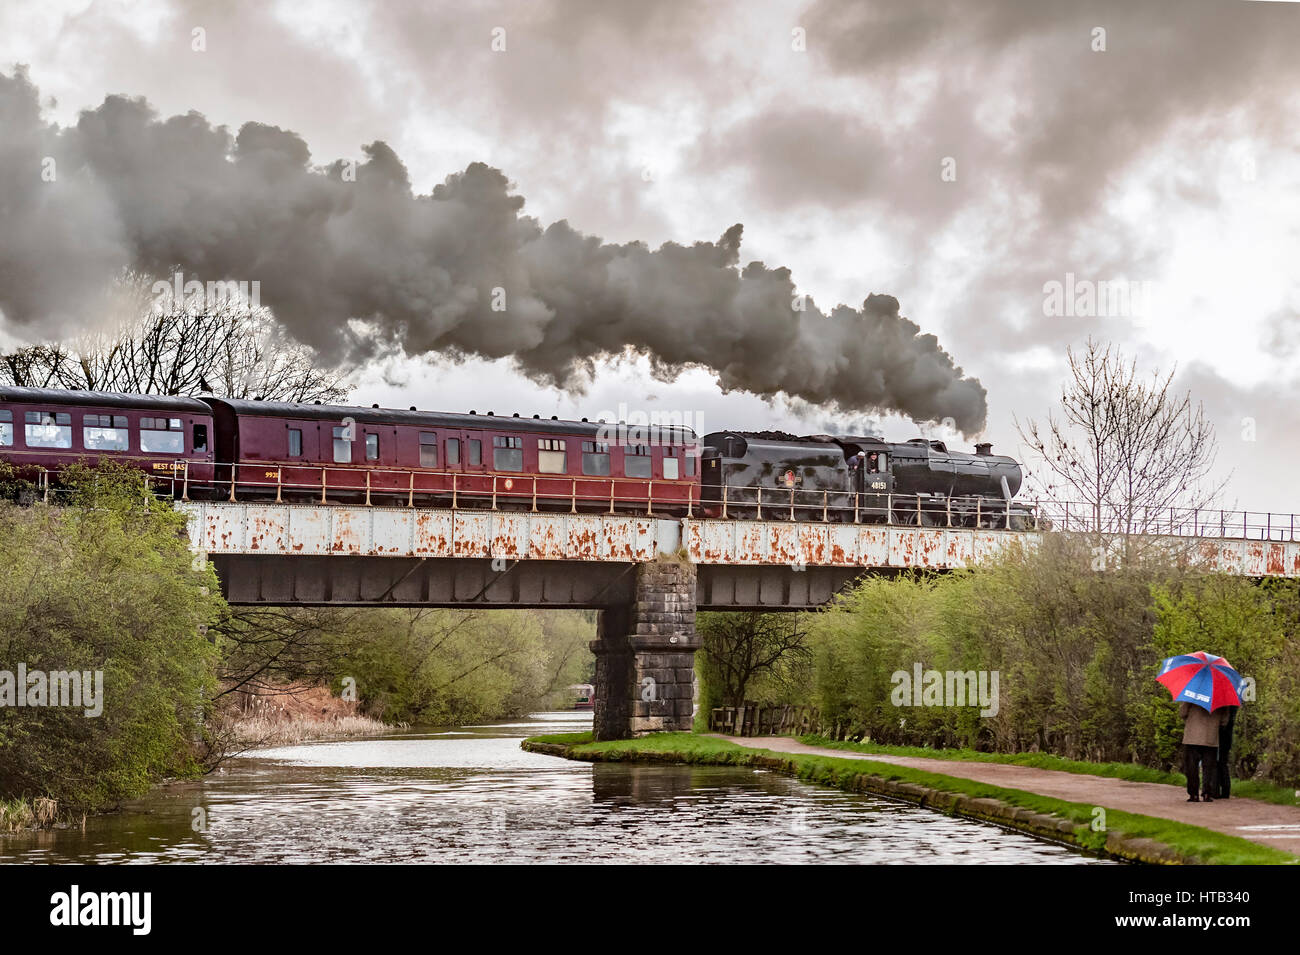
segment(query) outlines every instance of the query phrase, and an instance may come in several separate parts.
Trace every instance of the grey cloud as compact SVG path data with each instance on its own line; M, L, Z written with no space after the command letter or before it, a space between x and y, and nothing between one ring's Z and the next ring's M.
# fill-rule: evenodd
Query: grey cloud
M1224 3L1217 0L996 0L975 4L954 0L884 0L872 4L818 0L802 12L812 67L860 94L859 102L795 103L747 115L713 132L698 152L695 170L702 175L736 171L754 185L755 202L788 214L816 205L836 217L827 227L858 217L877 222L915 263L902 287L948 286L962 313L948 322L950 343L971 360L997 364L1001 352L1041 344L1056 348L1088 333L1087 323L1042 319L1042 283L1071 271L1099 279L1157 277L1170 243L1151 248L1147 230L1108 211L1106 201L1127 170L1148 162L1164 178L1148 183L1157 209L1218 205L1217 181L1222 160L1210 144L1250 138L1286 142L1291 106L1279 90L1294 89L1300 70L1292 42L1300 23L1300 6L1264 3ZM985 267L959 289L950 276L926 268L938 240L967 245ZM957 181L940 182L939 163L947 155L957 160ZM1094 27L1106 29L1106 52L1094 52L1090 46Z
M112 96L61 131L42 121L31 82L21 75L0 78L0 122L6 144L0 156L0 203L11 210L0 243L0 307L11 322L47 333L67 328L88 305L90 293L124 265L160 275L176 265L202 280L260 281L262 300L295 336L337 361L377 347L448 356L511 357L530 378L560 387L581 387L596 359L630 353L648 356L658 376L668 378L687 366L711 368L722 388L770 396L782 394L846 411L895 410L920 421L952 417L966 434L982 430L986 415L985 390L957 367L935 338L901 316L896 298L872 294L860 308L794 309L795 287L788 270L740 260L741 226L730 227L717 242L612 245L559 221L545 227L522 213L523 202L500 171L476 162L423 196L416 194L401 159L384 142L371 143L352 183L342 162L315 168L303 138L273 126L247 122L235 135L195 113L160 119L143 100ZM39 182L38 157L49 152L59 159L58 182ZM372 335L357 335L348 327L353 318L368 324ZM497 288L504 290L506 309L493 308Z

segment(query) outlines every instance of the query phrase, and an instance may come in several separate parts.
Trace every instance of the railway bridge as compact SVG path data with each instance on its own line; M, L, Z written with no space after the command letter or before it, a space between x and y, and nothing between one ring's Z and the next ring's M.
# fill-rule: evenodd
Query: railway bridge
M728 520L637 515L317 504L182 502L195 555L213 561L228 601L241 605L587 608L598 609L596 737L619 738L653 731L689 729L692 723L696 610L805 609L824 604L849 583L863 575L922 570L942 571L977 566L1013 547L1034 547L1044 531L766 520ZM1300 545L1293 520L1218 512L1218 524L1205 515L1170 522L1164 532L1148 536L1184 547L1205 568L1238 575L1300 577ZM1073 529L1058 515L1040 525Z

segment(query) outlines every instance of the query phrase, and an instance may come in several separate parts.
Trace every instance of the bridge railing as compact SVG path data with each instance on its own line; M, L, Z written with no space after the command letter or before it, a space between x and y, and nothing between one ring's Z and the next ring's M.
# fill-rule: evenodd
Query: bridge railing
M1144 535L1286 542L1300 541L1300 525L1296 514L1232 509L1172 507L1128 507L1070 502L1052 502L1033 505L1039 525L1045 529L1107 535Z
M417 469L405 468L278 465L241 463L215 466L213 480L195 483L184 468L172 481L182 499L207 490L230 501L269 500L279 503L350 503L408 506L471 506L498 509L542 511L571 510L656 513L656 509L680 508L692 514L699 505L699 484L692 478L676 480L595 475L535 474L483 470Z
M154 460L123 462L152 468L146 478L156 492L180 500L202 499L237 503L350 504L398 506L465 506L545 512L560 510L655 514L672 509L696 517L701 504L698 478L671 479L597 475L535 474L495 471L265 463L159 462ZM23 466L19 475L30 477L35 497L49 504L68 492L59 482L67 466Z
M697 478L661 479L595 475L537 475L514 472L250 463L204 465L205 479L195 480L185 462L178 462L174 474L160 478L181 500L199 494L231 501L269 500L278 503L356 503L371 505L478 507L511 510L630 513L805 522L863 523L1026 530L1038 527L1033 507L980 496L957 497L841 491L780 486L763 487L702 484Z
M1097 506L1082 502L1006 500L979 496L948 496L842 491L773 485L764 487L703 484L694 476L675 480L595 475L537 475L514 472L265 463L199 464L178 460L162 466L152 460L149 480L157 491L175 498L251 502L463 507L509 510L595 512L776 521L875 524L928 527L1058 531L1112 535L1146 535L1300 542L1300 523L1294 513L1206 508ZM35 498L47 501L58 498L60 467L32 467Z

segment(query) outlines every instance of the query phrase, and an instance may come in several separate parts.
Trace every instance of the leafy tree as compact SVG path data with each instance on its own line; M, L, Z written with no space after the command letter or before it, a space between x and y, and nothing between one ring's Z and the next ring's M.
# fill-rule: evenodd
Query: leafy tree
M538 618L526 612L422 609L406 611L374 611L364 617L364 632L349 633L350 648L341 665L347 668L337 678L352 677L367 711L375 717L412 723L441 725L523 714L533 707L544 693L547 675L544 642Z
M573 699L568 687L578 684L595 682L595 657L588 645L596 638L596 613L592 611L574 611L542 610L535 611L541 624L546 645L548 677L543 701L548 707L566 705Z
M1089 535L1050 534L1032 550L1011 551L997 564L961 574L868 579L849 591L831 609L805 617L813 659L813 700L821 708L823 723L845 736L868 736L877 742L945 747L964 746L1003 752L1041 751L1078 759L1126 761L1163 769L1176 767L1183 728L1169 694L1155 679L1162 658L1200 649L1226 656L1255 686L1256 700L1248 700L1239 717L1233 756L1237 776L1256 775L1287 785L1300 783L1300 592L1295 580L1264 581L1192 572L1174 562L1134 561L1099 572L1093 569ZM998 714L983 719L972 706L898 707L891 699L893 671L910 671L918 662L924 670L995 671L999 674Z
M71 495L68 507L0 505L0 662L14 676L20 663L30 671L102 672L102 714L88 717L82 707L50 706L0 708L0 797L9 798L54 797L65 810L94 810L140 794L160 778L194 772L213 681L215 650L203 632L222 607L216 579L209 567L197 568L188 547L183 516L146 494L142 475L123 469L75 469L65 475Z
M232 608L219 623L221 696L251 691L263 695L295 692L300 688L327 682L337 691L353 686L366 714L395 722L441 724L518 716L546 706L565 686L590 679L595 660L586 645L595 635L590 614L557 611L343 608L258 608Z

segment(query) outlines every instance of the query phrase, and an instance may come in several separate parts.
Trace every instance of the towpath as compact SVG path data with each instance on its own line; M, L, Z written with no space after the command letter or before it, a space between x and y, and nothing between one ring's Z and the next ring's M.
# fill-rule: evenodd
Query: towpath
M1172 820L1198 826L1300 855L1300 806L1283 806L1252 799L1234 798L1206 803L1188 803L1184 788L1166 784L1139 782L1001 763L861 753L809 745L788 737L718 737L741 746L791 754L804 754L879 762L1019 790L1072 802Z

